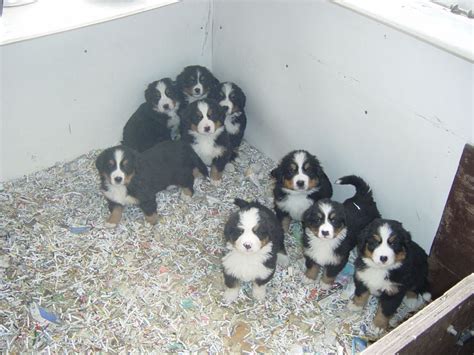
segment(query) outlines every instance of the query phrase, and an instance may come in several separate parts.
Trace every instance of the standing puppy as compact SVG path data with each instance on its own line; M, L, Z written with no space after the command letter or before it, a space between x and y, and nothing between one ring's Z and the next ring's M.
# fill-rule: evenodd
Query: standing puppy
M305 212L303 220L304 235L303 240L303 248L306 264L306 275L307 281L314 281L317 277L321 266L325 268L320 284L322 289L330 289L336 277L346 264L350 253L357 243L357 237L363 228L380 215L369 187L364 180L359 177L353 175L344 177L335 182L339 184L350 184L356 187L356 192L354 196L346 200L343 204L327 199L319 200Z
M195 176L201 174L207 176L207 168L186 142L178 141L165 141L140 154L125 146L116 146L103 151L96 160L96 167L99 173L101 181L101 191L107 200L109 209L111 214L106 222L106 227L114 227L120 222L125 205L139 205L145 215L145 219L151 224L156 224L158 220L156 198L156 193L171 185L177 185L182 187L182 197L188 199L193 195L193 185Z
M214 87L209 94L209 98L216 100L225 110L225 127L228 134L232 151L231 161L237 157L237 152L243 138L247 122L246 115L244 109L246 102L246 97L241 88L234 83L230 82L224 82Z
M183 113L183 122L182 139L190 144L193 149L206 165L211 167L211 183L218 184L222 177L222 173L231 155L231 150L228 135L225 129L224 124L225 116L222 107L218 105L215 101L208 99L202 99L194 102L187 107Z
M160 142L166 140L175 139L178 137L180 120L178 113L182 100L182 96L180 92L169 78L165 78L149 84L145 92L145 96L146 102L142 104L127 122L123 130L123 144L139 152L142 152Z
M431 297L429 292L427 255L419 245L412 241L410 233L404 229L401 223L394 220L376 219L364 229L358 238L358 257L355 263L356 271L354 277L355 287L355 294L349 306L351 310L357 311L362 310L371 294L379 298L379 305L373 322L377 332L388 328L390 318L395 314L405 295L408 300L407 305L414 307L417 303L419 294L421 300L429 301Z
M184 97L186 105L198 100L207 98L209 92L213 86L214 86L220 83L209 70L205 67L197 65L186 66L181 73L177 76L176 81L178 86Z
M240 281L247 282L253 281L253 297L258 300L262 300L266 294L266 285L272 278L276 268L277 258L284 266L289 262L284 245L284 234L280 224L271 210L257 202L247 202L237 198L234 203L240 207L239 211L231 214L225 226L224 233L229 252L223 257L223 267L226 290L224 294L224 303L230 303L238 298Z
M287 154L281 161L277 168L271 171L271 175L275 180L275 186L273 192L275 209L277 217L282 224L284 231L287 232L290 224L290 218L301 222L304 212L316 201L323 198L330 198L332 195L332 187L328 178L316 157L305 150L296 150Z

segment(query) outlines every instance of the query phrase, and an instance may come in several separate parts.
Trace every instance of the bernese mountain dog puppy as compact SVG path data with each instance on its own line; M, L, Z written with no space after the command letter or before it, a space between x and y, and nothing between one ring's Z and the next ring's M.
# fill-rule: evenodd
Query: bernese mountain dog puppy
M312 282L317 278L320 268L324 267L323 275L320 283L321 289L326 290L331 287L336 277L346 264L350 253L357 243L357 237L363 228L380 215L370 189L364 180L357 176L351 175L340 178L336 183L344 185L349 184L357 188L354 196L345 200L343 204L329 199L322 199L318 201L305 212L303 219L303 252L306 263L306 282Z
M196 153L207 166L211 166L211 183L216 185L220 183L223 171L231 156L231 151L229 138L224 126L225 115L224 109L213 100L209 99L203 99L192 103L183 111L182 139L190 144Z
M224 235L229 252L223 258L223 272L226 289L224 293L224 303L229 304L238 298L240 286L240 282L253 282L252 296L257 300L262 300L266 294L266 285L273 277L277 263L287 266L288 258L284 245L284 234L280 224L271 210L256 201L250 202L239 199L235 199L234 203L241 209L231 214L224 228Z
M181 73L177 76L176 81L178 86L184 97L186 105L198 100L203 99L207 97L211 88L219 84L218 79L205 67L197 65L186 66Z
M180 118L178 112L183 99L180 91L170 78L165 78L149 84L145 92L145 96L146 102L140 105L140 106L127 122L123 130L123 137L122 144L134 149L140 153L160 142L165 140L176 139L179 137L179 132Z
M157 212L156 193L172 185L182 186L182 198L189 199L193 194L193 188L194 178L200 175L208 176L207 168L186 142L178 141L164 141L142 153L138 153L127 146L117 146L106 149L96 158L96 167L99 173L101 181L101 192L107 199L110 215L106 222L107 227L114 227L120 222L125 205L138 205L144 213L146 221L153 225L157 223L158 219Z
M373 323L377 332L387 329L390 319L396 312L404 297L407 296L407 306L412 307L418 304L418 300L430 301L431 297L429 291L427 254L418 244L413 241L410 234L399 221L383 219L376 219L364 229L358 238L358 257L355 262L355 294L348 308L355 311L362 310L371 294L379 298L379 304Z
M290 219L301 221L304 213L314 202L323 198L331 198L333 192L331 184L320 163L315 156L304 150L296 150L289 153L282 159L277 168L271 170L271 175L275 180L275 184L273 192L274 196L274 206L277 217L281 223L285 232L289 230Z
M216 100L226 111L225 115L225 127L229 136L232 152L231 160L234 160L237 156L237 151L242 141L247 123L246 115L244 110L246 102L246 97L241 88L233 82L225 82L213 87L209 94L209 98Z

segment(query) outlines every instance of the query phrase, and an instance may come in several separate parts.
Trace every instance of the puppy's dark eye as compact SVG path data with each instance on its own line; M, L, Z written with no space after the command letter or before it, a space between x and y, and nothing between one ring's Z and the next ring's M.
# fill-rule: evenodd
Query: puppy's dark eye
M235 93L234 95L233 93L229 95L229 98L233 100L235 97Z
M252 229L252 232L256 234L258 230L258 226L254 226Z
M122 163L123 168L124 167L127 167L129 164L128 160L124 160Z
M171 92L170 89L167 88L165 91L165 94L168 96L170 96Z
M225 99L225 95L222 91L219 96L221 99Z
M115 161L113 160L109 160L108 163L109 168L110 167L114 167L115 165Z

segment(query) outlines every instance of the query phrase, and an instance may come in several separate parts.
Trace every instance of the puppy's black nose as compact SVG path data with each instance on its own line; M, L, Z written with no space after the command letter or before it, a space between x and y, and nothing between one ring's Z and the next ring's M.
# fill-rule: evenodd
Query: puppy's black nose
M243 245L247 250L251 248L252 247L251 244L247 243L244 243Z
M123 178L119 176L118 176L114 178L115 182L119 183L122 182Z
M328 236L329 235L329 231L323 230L322 229L321 234L324 236Z
M204 129L205 132L210 132L210 126L205 126Z
M386 256L380 256L380 260L383 264L384 263L388 260L388 257Z
M229 107L227 106L222 106L225 111L228 111L229 109Z
M304 187L305 183L304 181L300 180L299 179L296 183L297 187L302 188Z
M194 87L194 91L196 94L200 94L201 93L201 89L197 87L195 89Z
M170 104L164 104L163 107L163 109L168 110L170 106L168 105Z

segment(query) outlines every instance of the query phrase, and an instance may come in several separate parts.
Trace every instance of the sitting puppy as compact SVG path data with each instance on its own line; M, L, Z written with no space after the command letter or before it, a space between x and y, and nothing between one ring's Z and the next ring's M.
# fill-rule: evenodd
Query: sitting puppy
M130 204L138 204L145 214L145 219L152 225L156 224L158 220L157 214L156 193L171 185L177 185L182 187L182 197L189 199L193 194L193 188L194 178L200 174L207 176L208 172L206 167L188 144L180 141L165 141L140 154L125 146L117 146L104 150L98 157L96 161L96 167L99 173L101 181L101 191L108 201L108 206L111 213L106 223L106 227L114 227L120 222L124 206Z
M123 130L123 144L140 152L142 152L160 142L165 140L178 139L180 119L178 112L182 99L181 93L169 78L165 78L149 84L145 92L145 96L146 102L142 104L127 122Z
M280 224L271 210L257 202L247 202L237 198L234 203L240 207L239 211L231 214L225 226L224 233L229 252L223 258L223 270L226 289L224 296L224 303L230 303L237 299L239 292L239 285L240 281L248 282L253 280L253 297L258 300L262 300L266 293L266 285L272 278L276 268L277 258L280 264L287 265L288 259L284 245L284 234Z
M241 88L234 83L228 82L224 82L214 87L209 94L209 98L216 100L226 111L225 122L225 127L228 134L232 151L231 161L237 157L237 151L242 141L247 123L246 115L244 109L246 101L246 97Z
M281 161L278 167L271 171L271 175L275 180L275 186L273 192L275 209L277 217L282 224L284 231L288 232L290 221L290 217L294 220L301 221L303 217L304 212L316 201L323 198L330 198L332 195L332 186L327 176L324 172L317 158L304 150L296 150L287 154Z
M404 229L401 223L397 221L384 219L376 219L364 229L358 238L358 257L355 263L356 270L354 275L355 289L355 295L348 308L357 311L362 309L367 302L370 294L379 297L379 305L373 322L377 332L387 329L390 318L394 315L405 295L410 302L409 307L418 304L418 294L421 300L429 301L431 297L429 292L427 255L419 245L412 241L410 233Z
M209 92L213 86L214 86L220 83L206 67L195 65L185 67L181 73L177 76L176 80L178 87L184 96L185 102L186 105L198 100L207 98Z
M361 177L350 175L342 178L335 182L339 184L350 184L355 186L356 192L354 196L346 200L343 204L327 199L319 200L305 212L303 220L304 235L303 240L303 251L306 262L306 271L305 275L310 282L317 278L320 267L325 267L321 282L321 289L327 290L331 287L336 277L346 264L348 260L350 252L357 244L357 236L363 228L380 215L369 187Z
M215 101L208 99L196 101L189 105L183 113L183 120L182 139L190 144L193 149L205 164L211 167L211 183L218 184L222 177L222 173L231 156L231 151L229 139L226 131L224 127L224 122L225 116L222 108Z

